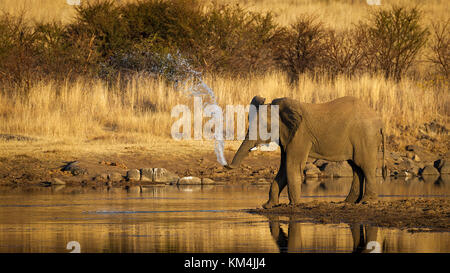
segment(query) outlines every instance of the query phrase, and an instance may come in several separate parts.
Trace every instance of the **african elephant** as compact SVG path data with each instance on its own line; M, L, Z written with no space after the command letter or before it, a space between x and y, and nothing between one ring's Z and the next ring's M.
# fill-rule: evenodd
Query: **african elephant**
M288 196L291 204L300 203L302 177L303 171L308 157L333 161L348 161L353 168L353 179L350 191L345 201L353 203L373 201L378 198L376 187L376 173L378 148L382 143L383 153L383 178L386 174L385 162L385 138L383 130L383 124L377 113L360 100L356 98L347 96L325 103L320 104L302 103L290 98L278 98L272 101L267 107L278 105L279 113L279 142L281 153L280 168L270 187L269 200L262 206L267 209L279 204L279 195L286 185L288 186ZM238 167L243 158L247 156L251 149L257 145L270 142L270 140L261 140L258 134L255 140L249 138L249 130L246 136L235 155L231 164L224 167L231 169ZM265 99L256 95L250 103L258 108L264 104ZM267 110L267 123L269 123L271 111ZM264 115L256 115L259 120Z

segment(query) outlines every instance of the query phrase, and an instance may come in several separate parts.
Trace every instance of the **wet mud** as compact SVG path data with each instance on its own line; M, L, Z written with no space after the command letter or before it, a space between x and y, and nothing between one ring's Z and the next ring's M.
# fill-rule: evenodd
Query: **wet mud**
M248 210L249 212L267 216L288 216L324 224L333 223L357 223L373 225L373 226L406 229L411 232L428 231L450 231L450 200L446 198L427 199L421 198L409 199L386 201L380 201L368 204L351 204L344 202L337 202L315 201L302 203L294 205L283 204L269 209L254 209Z

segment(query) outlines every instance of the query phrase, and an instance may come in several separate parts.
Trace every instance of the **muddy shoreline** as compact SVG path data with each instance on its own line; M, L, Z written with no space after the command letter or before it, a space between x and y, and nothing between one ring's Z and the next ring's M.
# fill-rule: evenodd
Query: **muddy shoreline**
M369 204L351 204L343 202L333 202L315 201L302 203L295 206L284 204L268 209L251 209L247 212L254 213L269 217L280 216L286 216L293 217L298 220L302 220L325 224L352 223L366 224L381 227L395 228L415 232L437 231L444 232L450 232L450 200L447 198L428 199L420 198L410 199L388 201L380 201Z
M133 169L138 170L145 168L164 168L180 178L191 176L199 178L203 185L204 178L210 180L207 186L222 185L247 185L256 184L267 185L274 179L279 167L279 152L264 152L258 151L250 153L241 166L233 170L227 170L217 162L212 144L186 143L158 142L153 145L81 145L75 149L73 145L30 143L26 144L19 142L2 143L3 153L0 153L0 185L15 188L54 187L64 186L89 188L120 187L124 189L156 184L151 181L129 179L128 172ZM385 182L400 185L402 189L401 194L408 200L382 201L374 204L362 205L328 202L309 202L294 206L282 205L268 210L254 209L248 212L269 215L286 215L321 223L365 223L382 227L389 227L419 231L450 231L450 198L435 198L425 199L406 197L413 192L418 196L434 194L437 188L445 189L444 197L449 196L446 189L449 179L449 153L434 155L414 147L410 147L403 152L389 152L386 162L390 174ZM351 180L344 165L326 169L333 164L324 165L320 160L308 160L308 164L311 168L305 171L306 180L302 186L318 195L325 189L334 193L347 194L338 189L342 180ZM231 160L240 143L236 143L225 149L225 157ZM65 170L70 162L78 162L77 169ZM333 174L332 181L323 182L323 174ZM156 183L163 186L174 182ZM384 194L397 194L388 191Z

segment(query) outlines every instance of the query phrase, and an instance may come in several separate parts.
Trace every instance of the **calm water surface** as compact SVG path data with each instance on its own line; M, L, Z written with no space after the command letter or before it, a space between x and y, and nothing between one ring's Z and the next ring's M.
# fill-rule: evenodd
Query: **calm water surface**
M381 252L450 252L450 232L433 232L411 233L395 229L379 228L363 225L335 224L314 224L287 217L274 217L270 219L264 216L246 213L245 209L260 207L267 199L269 185L219 185L215 186L163 186L120 188L60 187L36 188L22 188L0 187L0 252L70 252L66 247L72 240L79 243L81 252L275 252L351 252L364 250L367 241L378 241ZM421 181L414 179L408 181L396 180L380 184L381 199L407 198L420 196L427 198L450 197L450 181L439 180ZM342 201L348 191L352 180L346 179L334 180L304 184L302 189L305 202L313 200ZM284 193L280 201L288 203L288 199Z

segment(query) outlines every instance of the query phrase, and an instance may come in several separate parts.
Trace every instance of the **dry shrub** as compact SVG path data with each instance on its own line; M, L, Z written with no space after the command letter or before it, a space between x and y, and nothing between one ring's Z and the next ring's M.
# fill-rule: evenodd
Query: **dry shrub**
M188 50L190 58L205 71L220 73L232 74L233 75L254 73L264 73L272 69L275 65L273 53L273 48L277 46L280 35L278 26L274 23L274 19L272 13L256 13L247 11L237 6L223 6L218 8L213 9L206 14L204 23L198 36L194 38L194 44L190 51Z
M437 71L440 72L443 76L448 78L450 75L450 20L440 23L438 22L432 22L432 39L430 45L432 52L431 54L427 56L428 60L437 67Z
M364 46L366 42L363 33L358 29L351 29L338 32L334 30L329 30L325 38L326 49L323 56L323 63L324 69L326 69L329 75L333 77L337 75L342 74L349 76L352 76L356 74L365 72L367 53Z
M366 35L368 64L370 69L375 72L382 71L385 77L400 80L416 59L419 52L425 44L428 36L428 29L421 24L422 13L417 7L407 8L399 6L393 6L388 9L382 9L373 11L369 20L365 23L360 23L358 27Z
M400 80L414 63L425 42L428 32L421 22L422 14L417 8L394 7L373 10L369 20L346 30L336 30L332 27L325 27L317 16L305 15L298 17L296 22L287 27L277 25L272 13L250 11L237 6L217 5L207 8L200 0L148 0L117 3L109 0L85 1L76 9L77 15L71 23L63 24L58 22L30 23L20 16L3 15L0 20L0 81L4 83L30 86L30 82L42 79L70 80L81 77L95 78L99 76L113 82L117 76L140 74L163 76L171 75L170 60L173 56L181 56L196 70L208 73L237 76L266 73L281 67L286 72L293 83L303 73L333 78L338 74L353 75L369 72L374 74L383 73L385 77ZM435 43L432 47L435 54L429 58L440 70L448 72L448 26L442 29L435 29Z
M297 82L299 75L309 71L312 75L321 64L321 59L324 54L326 48L325 43L326 31L322 23L316 17L309 15L303 15L298 17L297 21L288 27L282 41L282 45L278 49L277 59L281 68L287 72L291 82Z
M35 72L34 68L37 66L36 58L38 57L38 53L33 45L35 40L35 37L33 29L25 20L23 14L16 16L12 16L8 14L3 14L0 19L0 83L7 84L23 84L28 85L33 80Z

